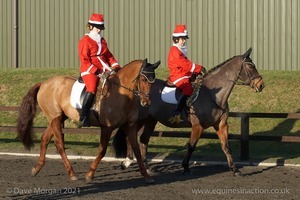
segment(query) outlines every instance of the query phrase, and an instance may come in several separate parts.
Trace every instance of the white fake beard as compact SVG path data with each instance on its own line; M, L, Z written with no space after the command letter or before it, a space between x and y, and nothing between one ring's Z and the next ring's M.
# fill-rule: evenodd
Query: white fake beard
M178 48L185 56L186 58L187 56L187 46L186 45L182 46L178 45L180 44L178 43L176 44L175 44Z
M94 40L98 43L100 43L101 37L101 35L96 32L92 31L90 31L88 35L89 35L90 38Z

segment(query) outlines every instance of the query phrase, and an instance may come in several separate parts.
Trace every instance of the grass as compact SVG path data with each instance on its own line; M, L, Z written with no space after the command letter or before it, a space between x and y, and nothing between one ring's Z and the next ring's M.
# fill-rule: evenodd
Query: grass
M230 111L235 112L282 112L291 113L300 111L299 98L300 85L299 81L300 71L259 71L264 79L266 87L262 93L254 93L249 87L243 86L235 86L229 99ZM67 75L78 76L78 69L72 68L43 68L39 69L2 69L0 77L0 105L9 106L19 106L23 97L31 86L36 83L57 75ZM287 163L300 163L300 147L299 143L287 143L260 141L250 141L250 160L255 161L272 161L283 160ZM254 119L250 118L250 134L257 135L285 135L300 136L300 120L288 119ZM149 146L149 151L152 155L166 157L174 156L181 159L186 151L186 146L188 139L183 138L160 138L152 137ZM67 150L68 154L87 155L96 155L100 135L70 134L65 136ZM208 139L200 139L192 159L200 159L219 160L226 161L222 151L218 140ZM0 151L17 151L24 152L23 146L16 138L16 133L0 133ZM0 126L15 126L17 117L17 112L0 112ZM239 118L229 118L230 133L240 134L240 123ZM239 160L240 146L239 141L232 140L231 143L232 152L235 160ZM46 126L47 124L43 115L40 112L35 119L35 126ZM164 79L168 76L168 72L166 68L160 67L157 71L158 78ZM32 151L39 152L39 144L40 133L36 133L37 144ZM173 130L160 124L155 128L158 130ZM49 152L56 152L54 145L50 143ZM69 127L75 126L71 122L67 122L66 126ZM211 128L207 132L214 132ZM180 129L186 131L190 129Z

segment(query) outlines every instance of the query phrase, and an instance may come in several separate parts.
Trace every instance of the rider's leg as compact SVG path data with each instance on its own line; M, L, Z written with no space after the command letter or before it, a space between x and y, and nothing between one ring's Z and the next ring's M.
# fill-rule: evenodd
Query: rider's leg
M89 112L91 107L92 107L95 95L91 92L87 92L85 95L84 100L83 98L82 109L78 125L79 128L83 126L89 126L88 117Z

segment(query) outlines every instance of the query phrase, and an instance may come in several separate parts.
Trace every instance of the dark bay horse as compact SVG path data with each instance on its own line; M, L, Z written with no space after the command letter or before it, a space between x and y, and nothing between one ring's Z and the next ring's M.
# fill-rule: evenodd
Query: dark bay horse
M258 72L250 56L252 49L251 47L245 54L236 56L229 59L208 71L204 76L199 90L196 99L192 102L185 120L177 124L169 121L175 108L175 104L166 103L162 101L161 94L167 82L157 79L153 85L151 90L152 104L147 108L140 107L140 118L138 126L142 131L140 138L140 146L142 154L142 159L146 162L146 156L148 143L158 121L168 127L176 128L191 127L192 129L187 152L182 164L185 173L189 173L189 161L192 154L201 135L206 128L213 127L216 131L221 143L221 147L227 158L228 164L230 168L236 175L240 174L239 170L235 167L230 151L228 140L228 128L227 120L229 111L228 100L232 90L239 80L244 85L249 85L256 92L261 92L264 87L264 84L261 76ZM122 162L122 168L128 167L132 161L133 156L131 148L127 140L127 145L121 143L126 140L119 140L123 138L122 129L119 129L113 141L113 145L117 155L123 155L127 153L127 157L126 161Z
M135 60L126 65L116 73L109 76L105 81L104 87L102 88L103 84L99 84L94 105L94 112L97 120L92 121L91 125L100 127L101 131L101 137L97 156L86 175L86 180L92 180L96 169L100 161L105 155L110 137L114 129L118 127L124 128L139 164L139 168L147 183L153 182L153 180L148 174L141 158L141 155L137 140L137 127L136 122L138 118L138 106L136 100L139 95L140 106L149 106L151 102L150 97L151 86L155 79L155 69L159 66L160 61L152 65L145 60ZM33 122L36 112L38 103L49 124L47 128L41 136L40 155L37 165L32 170L32 175L37 175L45 163L46 152L48 144L54 135L54 142L68 172L71 180L77 180L75 173L69 161L65 152L61 125L63 121L69 118L75 121L79 120L80 109L73 108L70 102L70 98L72 86L77 79L69 76L58 76L49 79L41 83L36 83L28 92L23 99L19 113L17 124L18 135L25 147L29 150L33 145L33 138L32 134ZM91 119L93 112L90 112Z

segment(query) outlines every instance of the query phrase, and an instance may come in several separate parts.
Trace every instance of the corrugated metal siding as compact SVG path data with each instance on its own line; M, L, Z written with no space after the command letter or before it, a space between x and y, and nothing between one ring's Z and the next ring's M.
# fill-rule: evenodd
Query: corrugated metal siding
M165 67L171 40L171 34L176 24L182 23L186 24L190 37L188 44L188 55L191 60L210 68L232 56L244 53L251 45L254 49L252 57L259 69L300 70L300 40L299 36L300 28L300 2L296 0L111 0L107 1L55 0L19 0L19 67L79 67L79 60L77 54L77 45L79 40L86 32L85 26L92 12L104 13L106 29L103 34L107 41L111 50L122 66L132 60L147 57L151 63L160 59ZM1 47L0 52L0 67L12 67L12 18L12 0L0 0L1 21L2 25L0 36Z
M11 1L4 0L0 0L0 25L1 23L0 32L0 67L10 67L14 64L12 64L13 46L12 34L13 30L13 13L11 12L12 8L12 4Z

